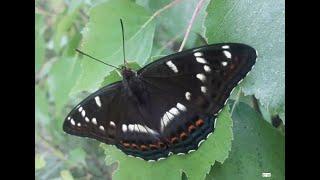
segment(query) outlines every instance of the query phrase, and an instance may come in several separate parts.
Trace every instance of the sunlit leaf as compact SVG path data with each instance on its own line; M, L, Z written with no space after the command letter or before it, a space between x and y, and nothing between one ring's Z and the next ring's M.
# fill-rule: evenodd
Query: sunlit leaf
M228 112L230 108L226 107L220 114L216 124L216 131L202 144L198 150L187 155L179 156L175 154L164 160L152 163L132 157L128 157L118 149L113 146L107 145L103 145L103 147L107 156L106 163L109 164L115 161L119 161L119 168L115 173L113 179L128 179L137 180L150 179L151 176L153 180L174 179L181 179L181 173L184 172L190 180L195 180L204 179L205 176L209 171L212 165L217 161L223 163L228 156L229 151L231 150L232 130L232 121Z
M214 165L207 179L221 180L232 179L244 180L253 179L263 179L262 173L271 173L271 178L265 178L268 179L274 179L279 180L284 179L284 172L285 142L284 136L267 122L249 106L241 102L236 108L233 115L234 124L233 129L234 135L234 139L232 143L232 149L228 158L222 165L218 163Z
M255 48L258 52L258 60L254 68L241 85L243 90L246 95L250 95L254 94L259 100L263 106L273 114L284 113L284 105L285 69L284 36L284 0L271 0L267 1L263 0L215 0L210 2L207 9L208 15L205 22L206 30L206 36L210 43L233 42L245 43Z

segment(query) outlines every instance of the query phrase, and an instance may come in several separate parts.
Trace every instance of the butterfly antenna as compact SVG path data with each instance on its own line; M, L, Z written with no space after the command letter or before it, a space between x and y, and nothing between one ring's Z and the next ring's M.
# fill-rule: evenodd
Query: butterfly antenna
M90 55L85 53L78 49L75 49L77 52L92 59L104 64L108 66L110 66L119 70L121 70L121 69L113 65L106 63L105 62L94 57Z
M122 32L122 43L123 49L124 63L125 67L127 67L127 64L125 54L125 42L124 38L125 40L124 35L124 31L123 22L121 18L120 20Z

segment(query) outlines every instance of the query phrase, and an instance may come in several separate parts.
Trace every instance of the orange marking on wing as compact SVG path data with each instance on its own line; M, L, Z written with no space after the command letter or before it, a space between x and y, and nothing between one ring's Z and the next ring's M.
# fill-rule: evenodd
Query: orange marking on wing
M138 146L137 145L133 143L132 145L131 143L131 147L134 149L138 149Z
M183 140L187 139L188 135L184 132L183 131L180 135L180 139Z
M166 145L162 142L160 141L157 143L160 148L164 148L165 146Z
M195 131L196 127L192 124L190 126L189 124L188 131L189 133L193 133Z
M198 119L195 124L196 124L197 127L201 127L204 123L205 122L201 119Z
M155 150L159 148L159 145L157 144L149 144L150 149Z
M125 148L129 148L130 146L130 144L128 143L122 143Z
M140 149L143 151L145 151L149 148L145 145L140 145Z
M170 139L170 141L173 145L174 144L178 143L178 138L176 137L174 137Z

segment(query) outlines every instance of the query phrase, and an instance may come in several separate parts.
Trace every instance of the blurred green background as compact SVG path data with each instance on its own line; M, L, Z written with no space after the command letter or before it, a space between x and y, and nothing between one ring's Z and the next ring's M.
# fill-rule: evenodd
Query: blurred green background
M126 43L126 52L131 65L137 69L158 58L177 52L181 45L195 9L199 7L184 49L192 48L200 45L224 42L240 42L248 44L256 48L260 54L255 68L232 94L228 104L233 122L233 138L225 140L233 143L225 162L212 165L204 176L208 179L260 179L263 170L272 173L272 179L284 179L284 139L285 135L284 72L284 0L160 0L156 1L145 0L35 0L35 96L35 137L36 141L35 152L35 179L111 179L113 172L118 168L118 163L107 159L105 150L98 141L67 135L62 130L62 124L65 117L70 110L85 97L102 86L120 79L119 74L110 68L78 55L73 49L78 48L98 58L115 65L122 64L120 17L124 20ZM146 173L145 179L153 179ZM182 178L187 180L187 175L183 174ZM181 175L179 170L179 180Z

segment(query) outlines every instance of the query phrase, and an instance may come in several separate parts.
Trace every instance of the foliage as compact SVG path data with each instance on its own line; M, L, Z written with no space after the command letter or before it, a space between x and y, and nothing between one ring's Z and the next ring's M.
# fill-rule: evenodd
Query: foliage
M265 171L267 174L268 172L272 173L272 179L284 179L284 136L268 123L264 121L261 116L245 103L239 103L234 112L232 118L234 122L233 130L234 134L234 138L231 151L228 159L222 164L218 163L214 165L207 179L223 180L226 179L259 179Z
M264 171L271 172L274 179L284 179L284 95L284 1L266 0L205 0L193 24L184 50L204 44L204 38L208 43L229 42L243 42L255 47L259 53L259 59L255 67L245 80L236 89L229 99L230 109L227 105L218 117L216 131L201 146L198 150L188 155L180 156L174 155L159 162L151 163L128 157L113 146L101 145L96 141L68 135L62 131L63 119L73 106L90 93L102 86L121 79L117 71L78 55L74 50L76 48L114 65L121 65L123 61L120 23L118 19L123 18L125 29L126 55L131 67L137 69L161 57L178 51L188 25L199 0L161 0L157 1L147 0L36 0L35 53L35 135L36 141L35 152L35 179L110 179L113 173L113 179L180 179L183 173L182 179L243 179L258 179ZM283 122L279 127L271 127L272 121L277 114Z

